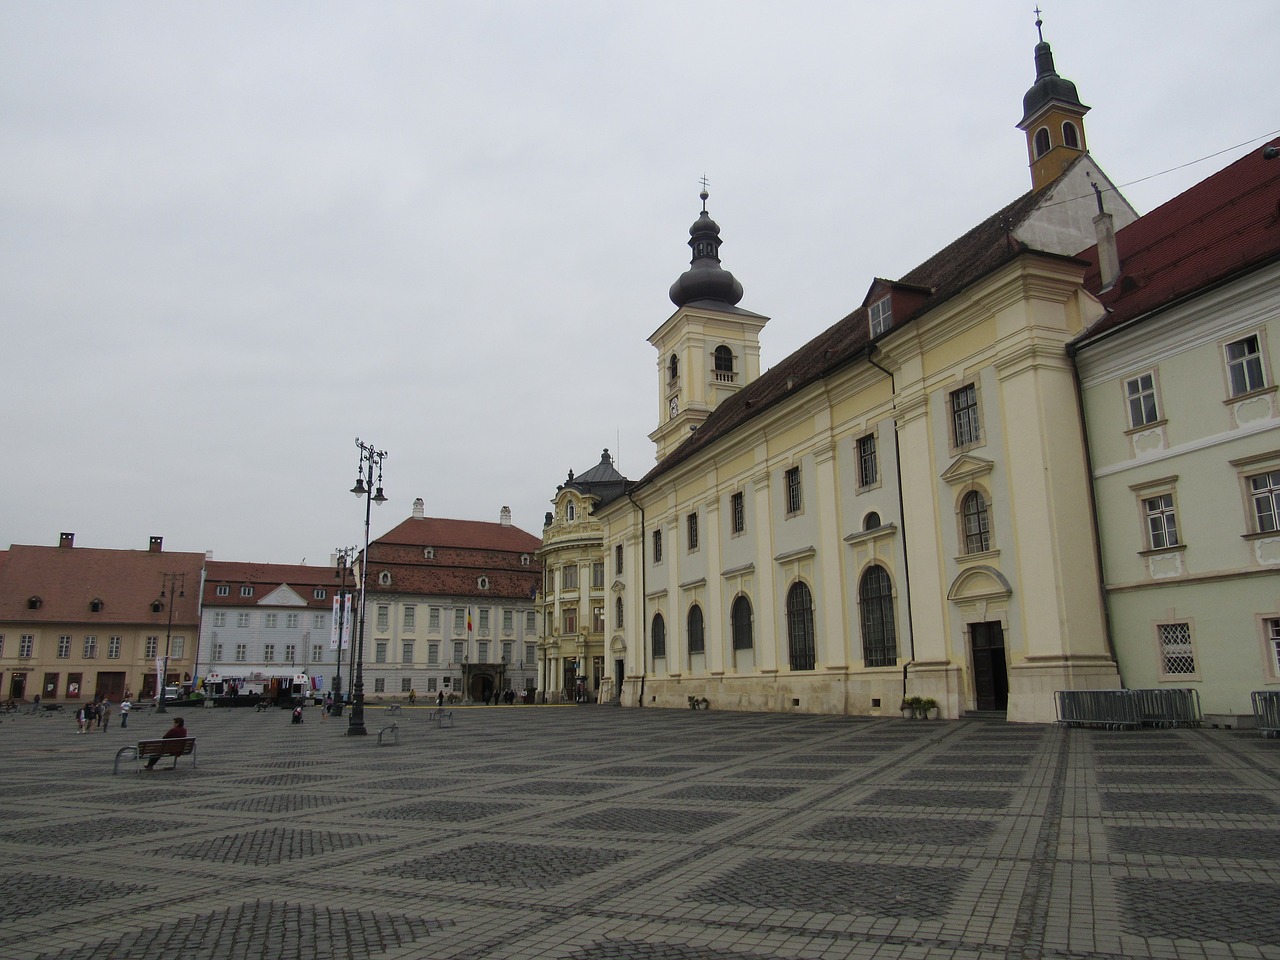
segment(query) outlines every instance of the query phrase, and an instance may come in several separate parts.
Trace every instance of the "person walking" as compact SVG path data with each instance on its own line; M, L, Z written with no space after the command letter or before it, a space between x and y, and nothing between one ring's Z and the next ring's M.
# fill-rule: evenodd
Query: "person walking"
M132 704L127 694L120 704L121 721L120 725L122 729L127 728L127 723Z
M183 717L175 717L172 727L162 735L162 739L170 739L187 738L189 734L184 724ZM150 771L154 768L159 759L159 755L152 755L144 767L145 770Z
M108 698L104 698L101 704L101 716L100 727L103 732L107 730L111 713L111 704Z

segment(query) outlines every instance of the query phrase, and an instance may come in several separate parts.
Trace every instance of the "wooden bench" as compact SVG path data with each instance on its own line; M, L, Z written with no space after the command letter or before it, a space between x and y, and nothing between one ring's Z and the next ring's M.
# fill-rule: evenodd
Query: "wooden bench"
M192 756L193 767L198 765L196 754L196 739L193 737L139 740L135 745L123 746L117 751L113 768L113 775L118 774L120 760L127 755L136 760L141 771L143 763L153 757L160 758L171 756L174 758L171 769L176 768L178 758L185 756Z
M428 722L434 722L438 728L453 727L453 711L448 711L438 707L429 712L428 717Z

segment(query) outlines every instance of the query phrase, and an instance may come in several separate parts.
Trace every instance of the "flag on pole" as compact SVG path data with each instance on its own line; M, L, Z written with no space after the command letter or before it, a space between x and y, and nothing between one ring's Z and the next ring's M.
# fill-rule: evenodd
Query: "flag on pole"
M467 617L467 628L468 638L472 633L473 629L471 608L468 606Z
M340 632L340 611L341 597L335 596L333 600L333 606L331 626L331 634L329 646L331 650L339 649L340 643L339 630Z

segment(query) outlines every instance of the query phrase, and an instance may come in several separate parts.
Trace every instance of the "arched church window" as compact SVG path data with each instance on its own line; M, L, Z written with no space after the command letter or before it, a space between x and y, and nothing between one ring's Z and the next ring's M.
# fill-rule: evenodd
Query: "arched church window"
M815 668L815 650L812 600L810 591L805 583L798 581L790 589L787 596L786 609L790 668L794 670L811 670Z
M652 641L652 654L654 659L665 658L666 654L665 631L665 622L660 612L654 615L652 623L651 635Z
M861 578L859 593L864 660L867 667L897 665L896 633L892 600L892 585L888 573L881 565L871 565Z
M677 358L673 353L670 358L668 367L669 371L669 381L674 382L678 377L679 366Z
M1063 122L1063 141L1066 146L1075 149L1079 149L1079 139L1077 130L1074 124L1070 122Z
M1050 147L1050 137L1048 129L1043 127L1036 131L1034 142L1034 147L1035 155L1037 159L1049 151Z
M727 345L721 345L715 348L714 355L714 368L716 372L729 373L733 372L734 366L734 359L732 351Z

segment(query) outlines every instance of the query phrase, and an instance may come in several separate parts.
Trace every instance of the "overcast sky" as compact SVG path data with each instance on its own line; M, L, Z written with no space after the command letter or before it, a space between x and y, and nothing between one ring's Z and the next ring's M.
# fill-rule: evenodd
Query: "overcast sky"
M710 212L722 227L722 262L746 287L742 306L772 318L761 338L767 368L859 304L874 276L897 278L1029 187L1020 100L1034 78L1034 2L665 2L77 2L10 0L0 5L0 313L0 543L57 544L60 531L75 532L77 546L145 549L152 534L172 550L212 551L219 560L326 563L335 546L363 543L363 506L348 492L357 477L357 436L385 449L385 505L374 511L374 538L408 516L420 496L429 515L496 521L503 504L534 535L566 471L589 469L606 446L632 479L653 465L657 360L646 339L673 311L667 288L688 265L687 230L699 211L699 177L710 179ZM1278 128L1280 3L1040 1L1059 73L1078 84L1092 156L1143 213L1257 146Z

